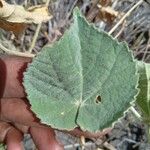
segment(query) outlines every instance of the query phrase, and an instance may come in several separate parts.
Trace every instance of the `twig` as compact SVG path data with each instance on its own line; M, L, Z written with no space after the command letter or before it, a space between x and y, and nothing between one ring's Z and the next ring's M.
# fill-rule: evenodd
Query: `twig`
M126 21L124 20L123 24L120 30L116 35L114 38L118 38L122 33L125 27Z
M109 150L117 150L114 146L107 142L103 142L105 143L103 144L105 148L107 148Z
M92 6L90 7L90 10L88 11L88 14L87 14L87 20L91 21L95 16L96 13L99 11L99 9L96 9L97 5L99 3L99 0L94 0L92 1ZM96 10L95 9L96 9Z
M146 49L142 58L142 61L146 60L145 59L149 48L150 40L149 38L147 43ZM149 32L149 36L150 37L150 30Z
M126 13L118 22L108 33L111 35L118 27L121 23L122 25L122 22L126 19L124 18L128 17L133 10L143 3L143 0L141 0L138 2Z
M32 53L32 51L34 47L38 37L42 24L41 22L40 24L38 24L37 28L32 41L30 47L28 51L30 53Z
M142 117L141 116L135 109L132 105L130 108L130 109L133 114L134 114L140 121Z
M117 6L118 2L118 0L114 0L112 6L113 9Z
M47 0L45 6L46 4L47 8L51 0Z
M146 132L147 134L148 143L150 143L150 126L148 124L146 130L148 131Z
M25 53L11 50L8 49L1 44L0 45L0 49L7 53L12 54L10 55L15 55L25 57L31 57L31 58L35 57L35 55L30 53Z
M85 137L83 136L80 137L81 145L81 149L84 150L85 150Z
M67 150L73 148L81 147L80 146L80 144L78 143L74 144L64 146L64 149ZM89 147L87 148L94 146L94 143L90 142L86 142L88 143L85 143L85 147Z
M79 0L74 0L73 4L71 6L70 10L67 14L66 20L69 18L71 14L73 9L74 9L75 6L78 1Z
M37 28L34 35L33 39L31 43L31 45L28 51L30 53L32 53L32 51L34 47L38 37L42 24L41 22L40 24L38 24ZM45 6L46 4L47 8L50 2L50 0L47 0Z
M136 52L139 48L141 44L142 46L143 41L144 33L142 32L135 40L131 48L132 49L136 49ZM142 51L143 51L143 50L142 49ZM138 54L137 53L137 55L138 55Z

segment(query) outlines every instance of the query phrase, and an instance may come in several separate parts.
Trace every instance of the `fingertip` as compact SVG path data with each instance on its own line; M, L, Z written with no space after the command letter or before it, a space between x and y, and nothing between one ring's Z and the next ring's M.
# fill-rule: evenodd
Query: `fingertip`
M23 139L23 134L18 130L12 127L7 133L5 140L6 141L7 149L8 150L23 150L23 148L24 150L22 141Z
M64 149L62 145L63 144L58 143L57 139L56 141L54 130L50 128L46 127L30 127L30 133L35 144L39 150L62 150Z

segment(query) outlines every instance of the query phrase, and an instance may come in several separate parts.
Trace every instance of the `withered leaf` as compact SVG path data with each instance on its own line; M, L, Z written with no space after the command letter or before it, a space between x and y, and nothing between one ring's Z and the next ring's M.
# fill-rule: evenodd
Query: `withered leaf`
M15 33L13 34L18 34L20 32L25 28L27 24L29 24L33 23L38 24L42 22L45 22L51 19L52 17L48 12L48 8L46 6L40 5L35 6L28 9L26 9L22 6L18 5L13 5L9 4L3 0L0 0L0 28L2 28L9 31L13 31Z
M105 22L109 23L110 24L117 18L119 18L122 14L122 13L115 10L110 6L105 6L107 7L100 5L98 5L99 9L100 9L99 16L98 17Z
M112 4L112 0L99 0L99 4L106 7L106 6L110 6Z
M26 29L27 25L23 23L13 23L9 22L8 24L8 22L4 20L0 20L0 28L1 28L7 31L12 31L13 32L15 36L18 36L24 29L25 31L25 27Z
M3 7L3 5L1 1L0 2L0 7Z

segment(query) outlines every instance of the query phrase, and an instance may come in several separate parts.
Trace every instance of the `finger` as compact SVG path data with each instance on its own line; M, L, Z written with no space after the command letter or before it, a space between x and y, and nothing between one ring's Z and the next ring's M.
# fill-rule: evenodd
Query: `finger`
M30 129L30 133L35 144L39 150L63 150L63 146L59 143L57 141L55 137L55 133L54 133L53 129L45 127L38 128L36 127L31 127Z
M4 121L10 122L17 123L24 125L30 126L33 125L38 125L39 127L38 120L32 112L31 112L29 104L26 101L26 100L16 98L8 99L5 98L1 99L1 106L0 119Z
M28 133L29 129L29 126L27 126L17 123L12 123L14 127L21 131L23 133Z
M7 150L22 150L23 148L22 142L21 142L23 138L23 136L21 132L14 128L11 124L4 122L0 121L0 142L5 143L6 143L7 147Z
M9 98L15 97L20 98L25 97L25 94L24 89L22 84L23 74L23 73L26 69L28 63L31 62L31 59L29 58L13 56L1 56L0 59L0 90L0 97Z
M23 143L22 142L23 138L23 134L18 130L13 127L7 132L7 134L5 140L6 141L7 149L8 150L23 150Z
M0 142L4 142L6 136L8 131L13 127L8 123L1 121L0 122Z
M1 99L1 120L6 121L10 121L16 123L18 123L22 125L29 126L41 126L38 119L37 119L35 115L31 112L30 107L26 100L19 99L15 98L11 99ZM106 134L111 131L111 128L106 129L100 132L93 133L86 131L82 131L78 128L75 129L71 131L64 131L66 132L79 137L83 135L84 136L87 138L96 138L104 136Z

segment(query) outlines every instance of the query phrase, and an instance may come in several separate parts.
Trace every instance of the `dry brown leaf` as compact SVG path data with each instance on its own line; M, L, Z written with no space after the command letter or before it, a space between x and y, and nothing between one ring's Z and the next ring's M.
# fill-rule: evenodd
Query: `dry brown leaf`
M2 19L9 22L22 23L34 23L38 24L42 22L48 21L52 16L51 17L48 13L48 8L46 6L40 5L30 8L27 10L22 6L18 5L11 5L7 3L3 0L0 0L1 4L2 2L2 7L0 9L0 19Z
M104 7L102 5L98 5L98 6L100 9L99 18L105 22L106 22L110 24L117 18L121 18L119 16L123 15L123 14L115 10L111 7L110 6Z
M0 28L2 28L9 31L13 31L15 35L18 35L21 31L25 29L26 25L29 24L33 23L38 24L42 22L45 22L51 19L52 17L48 12L48 8L46 6L40 5L32 7L27 10L22 6L18 5L12 5L7 3L3 0L0 0Z
M1 4L2 7L0 9L0 18L3 18L1 19L6 18L10 16L12 16L10 15L14 12L15 8L15 5L11 5L7 3L3 0L0 0L0 1L2 5Z
M109 6L112 4L112 0L99 0L99 4L102 6L106 6L104 7Z
M9 22L8 24L8 22L4 20L0 20L0 28L1 28L7 31L12 31L17 38L21 32L24 31L27 26L26 24L22 23L13 23Z
M0 2L0 7L3 7L3 5L1 1Z

